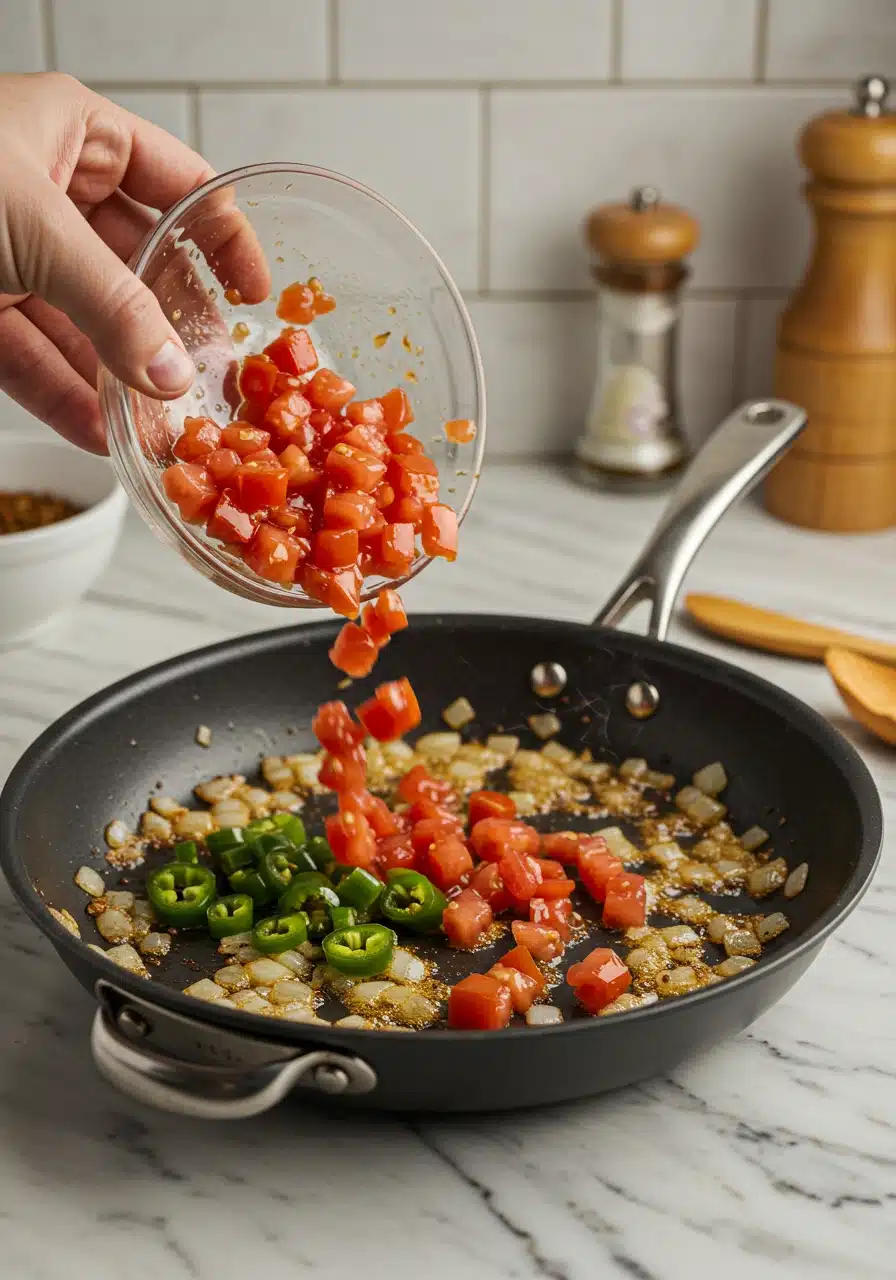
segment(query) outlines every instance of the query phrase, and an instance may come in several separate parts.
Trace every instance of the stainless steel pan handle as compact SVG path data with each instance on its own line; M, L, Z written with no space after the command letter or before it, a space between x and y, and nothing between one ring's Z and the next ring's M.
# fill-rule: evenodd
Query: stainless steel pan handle
M648 600L651 606L647 635L659 640L666 638L675 602L685 575L697 551L723 514L761 480L806 425L806 412L781 399L746 402L719 425L699 451L674 492L651 539L623 582L594 620L594 625L614 627L640 602Z

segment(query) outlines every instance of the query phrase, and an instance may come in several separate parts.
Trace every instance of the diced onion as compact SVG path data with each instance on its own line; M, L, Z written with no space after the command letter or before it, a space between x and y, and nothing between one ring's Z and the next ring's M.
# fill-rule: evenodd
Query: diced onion
M269 811L270 793L261 788L253 787L247 787L242 792L240 798L249 806L252 817L257 818L267 817Z
M418 991L406 986L393 986L382 994L380 1002L405 1021L415 1023L432 1022L440 1015L438 1006Z
M659 995L679 995L695 989L699 985L695 970L691 966L685 965L673 969L660 975L657 982L657 990Z
M302 808L303 802L300 796L291 790L277 790L270 795L270 808L275 812L294 812Z
M184 993L199 999L211 1002L219 999L227 994L224 989L211 979L203 978L184 989Z
M286 758L291 768L296 783L302 790L311 791L318 785L318 777L322 763L322 756L310 754L298 754Z
M647 760L640 758L627 758L621 764L618 771L620 776L628 780L636 780L641 778L646 774L648 767Z
M241 827L248 823L251 817L250 809L243 801L235 797L229 797L214 804L211 810L211 814L218 828L231 827Z
M301 979L305 979L310 976L312 969L311 960L296 951L291 950L276 954L273 958L285 967L290 970L291 974Z
M262 1014L270 1012L272 1007L269 1002L253 990L235 992L231 997L232 1003L243 1011Z
M238 786L245 782L243 775L219 775L194 787L194 794L201 800L210 805L231 797Z
M620 828L611 826L600 830L597 834L605 840L612 855L624 862L640 861L642 856L639 850L629 841Z
M215 825L211 814L205 810L187 810L178 816L174 821L173 825L175 835L181 839L200 839L212 832Z
M122 821L116 819L109 822L104 829L104 837L107 844L111 849L118 849L124 846L131 837L131 832Z
M748 892L754 897L763 897L782 887L786 881L788 873L786 861L782 858L777 858L757 868L748 875L747 882Z
M534 714L528 717L528 723L533 733L542 740L547 740L560 732L562 726L558 717L552 712Z
M389 977L398 981L413 982L421 981L426 975L426 968L422 960L412 953L401 948L395 948L387 973Z
M75 884L91 897L101 897L105 891L105 883L101 875L94 869L86 865L79 868L74 878Z
M789 927L789 921L783 913L775 912L760 919L756 926L757 937L761 943L765 943L780 935Z
M707 928L707 934L712 943L721 944L728 931L734 927L731 921L724 915L718 915L709 921Z
M733 977L742 972L755 965L756 961L753 959L744 955L734 955L719 964L715 966L714 973L723 978Z
M361 983L354 986L351 997L361 1003L371 1003L379 999L384 993L394 986L392 982L375 980Z
M136 900L134 893L127 890L111 890L106 892L105 899L107 905L130 914L134 908Z
M514 756L519 748L519 738L513 735L493 734L486 739L486 748L500 755L506 760Z
M105 953L105 957L120 967L139 976L149 977L148 972L140 954L127 942L108 949Z
M448 761L455 755L461 744L461 738L459 732L436 732L423 735L415 744L418 753L432 759Z
M154 797L150 802L150 808L160 816L168 819L172 819L176 817L181 813L185 811L186 807L171 797Z
M294 777L293 770L283 757L275 756L267 756L262 759L261 766L261 772L265 781L272 790L288 790L292 788Z
M714 797L720 794L728 785L728 778L723 765L719 762L713 762L695 772L692 779L694 786L708 796Z
M292 1006L283 1007L277 1011L278 1016L286 1020L304 1023L310 1023L326 1025L330 1025L327 1019L321 1018L309 1005L297 1004ZM268 1009L273 1008L269 1004Z
M288 968L272 959L263 956L260 958L252 961L245 966L246 975L253 987L271 985L283 979L289 979L293 976Z
M646 852L647 859L663 867L673 868L679 864L685 856L679 845L674 841L663 841L649 847Z
M201 724L196 728L195 739L196 743L202 747L206 748L211 745L212 737L212 732L209 726Z
M466 697L458 697L442 711L442 718L451 729L459 729L474 720L476 714L472 705Z
M794 898L800 894L805 887L807 881L809 870L808 862L800 863L790 874L785 882L783 892L785 898L790 899Z
M727 956L757 956L761 954L761 944L752 930L738 928L734 928L725 933L723 944Z
M507 797L514 802L518 816L528 816L536 812L538 806L535 795L531 792L527 791L509 791Z
M660 929L659 934L664 939L668 946L673 947L689 946L700 942L700 938L693 928L687 925L676 925Z
M172 945L171 934L152 931L147 933L139 942L139 949L142 954L157 958L161 958L168 954Z
M258 954L251 946L251 932L245 932L227 936L220 941L218 947L219 954L236 956L239 951L244 947L248 946L254 953L249 959L258 958Z
M364 1029L369 1027L369 1021L362 1016L357 1014L351 1014L337 1020L333 1025L339 1027L354 1029Z
M563 1016L561 1010L555 1006L548 1004L534 1004L527 1011L525 1017L528 1026L545 1026L558 1024L563 1022Z
M105 940L112 943L124 942L132 937L134 930L133 923L129 915L118 909L112 908L104 911L96 918L96 927Z
M575 763L577 758L574 752L569 748L555 741L549 741L542 750L542 755L546 758L551 760L559 765L565 770Z
M675 800L677 807L693 821L702 825L706 825L723 817L727 811L725 806L708 795L695 786L686 786L677 793Z
M740 842L744 849L751 852L758 848L769 839L769 834L765 829L757 825L753 825L740 837Z
M271 989L270 999L273 1004L288 1004L297 1003L310 1004L313 997L312 987L303 982L291 978L275 982Z
M141 815L140 828L141 834L150 839L160 841L170 840L173 832L172 822L151 810L147 810Z
M648 785L657 790L665 791L671 789L675 784L676 780L675 775L648 769L641 780Z
M238 964L230 964L216 971L214 978L215 982L227 991L232 992L248 989L249 985L249 979L242 966Z

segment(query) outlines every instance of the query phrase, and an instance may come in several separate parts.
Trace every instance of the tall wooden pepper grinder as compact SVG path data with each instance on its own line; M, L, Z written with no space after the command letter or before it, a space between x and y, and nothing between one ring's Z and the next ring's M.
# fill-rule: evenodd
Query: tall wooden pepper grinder
M870 531L896 525L896 115L886 113L887 82L873 75L859 82L854 110L826 112L808 123L800 138L799 154L811 175L804 190L815 219L815 244L805 277L783 314L779 328L774 382L775 394L803 406L809 413L808 429L766 482L765 500L768 510L788 522L815 529L845 532Z
M686 460L688 451L679 416L677 389L677 342L681 287L690 272L684 260L698 242L699 225L687 210L662 202L654 187L636 188L628 203L603 205L592 210L585 225L586 240L596 257L593 273L600 286L597 379L583 434L576 449L578 475L588 484L631 492L651 491L666 486Z

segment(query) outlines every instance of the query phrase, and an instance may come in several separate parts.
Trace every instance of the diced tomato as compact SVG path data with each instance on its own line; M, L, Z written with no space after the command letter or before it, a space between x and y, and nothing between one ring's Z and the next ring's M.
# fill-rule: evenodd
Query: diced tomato
M519 969L505 967L499 963L488 969L488 975L494 978L510 991L514 1012L524 1015L534 1002L539 993L538 984L531 978L522 973Z
M607 886L602 916L602 922L606 928L624 929L644 926L646 919L646 883L644 877L635 873L623 872L612 877Z
M509 819L514 817L516 813L516 806L511 797L505 794L490 790L479 790L470 794L468 808L468 821L471 828L483 819L492 817Z
M403 454L408 455L425 453L425 447L419 437L406 432L389 432L385 438L385 443L392 453L398 455Z
M286 287L281 293L276 310L277 317L289 323L302 325L311 323L314 318L315 294L308 286L298 281Z
M382 482L373 492L374 500L378 509L382 512L391 507L395 501L395 496L394 489L387 482Z
M408 626L408 619L399 595L394 589L386 588L379 593L374 602L367 604L362 611L362 624L379 648L383 647L394 634Z
M320 473L315 470L308 458L299 446L290 443L279 456L280 465L287 470L287 486L289 491L301 492L313 487L320 481Z
M516 920L511 925L514 938L518 945L527 949L537 961L548 962L562 955L565 947L557 931L528 921Z
M342 627L333 646L329 651L329 657L334 666L353 678L362 678L369 674L375 665L378 654L377 646L367 632L355 623L347 622Z
M204 457L203 465L217 485L223 485L229 481L235 470L241 461L240 455L234 450L219 447Z
M271 403L265 413L264 424L277 438L279 449L289 444L296 444L305 450L311 449L316 440L316 435L310 424L311 406L301 392L293 390L277 396Z
M361 575L357 568L353 567L341 570L328 570L312 564L304 564L300 580L303 588L310 597L329 607L334 612L349 618L357 618L360 608Z
M453 825L462 831L462 824L456 812L447 806L435 802L424 796L418 796L407 811L407 815L411 820L413 824L429 819L449 819Z
M231 426L236 425L262 427L264 415L269 401L267 399L257 402L244 400L239 403Z
M390 522L400 524L411 524L416 532L421 532L423 521L424 505L418 498L410 497L402 497L394 501L385 509L385 514Z
M356 388L347 380L330 370L325 368L318 369L306 387L306 395L314 407L332 413L339 413L354 396Z
M532 954L526 946L518 945L501 957L499 962L502 967L509 968L515 968L536 983L540 992L545 989L546 981L541 971L535 963Z
M497 915L511 907L511 897L505 887L496 863L481 863L474 872L470 882L470 887L475 889L490 905L494 914Z
M450 1028L464 1030L497 1030L507 1026L512 1015L512 997L508 987L486 974L471 974L456 984L451 990L448 1003L448 1024Z
M442 927L450 942L455 946L466 949L473 948L493 924L493 914L491 908L473 888L465 888L455 897L449 903L443 914Z
M354 401L348 404L345 409L345 416L348 421L355 425L385 428L386 424L385 412L380 401L375 399L359 401Z
M415 556L415 531L413 525L404 523L387 523L384 528L380 537L378 554L376 558L376 571L386 577L397 578L405 576L411 569Z
M380 483L385 473L386 465L371 453L348 444L340 442L333 447L326 456L325 469L330 481L339 488L367 493L372 492Z
M242 458L266 447L270 444L270 433L262 428L242 422L234 422L221 431L221 446L226 449L233 450Z
M563 880L567 878L565 870L561 863L553 860L544 858L539 856L537 860L541 869L543 880Z
M409 399L403 388L395 387L379 398L382 407L387 428L390 432L398 432L414 420L414 413Z
M556 931L564 943L568 941L571 935L571 917L573 913L572 903L568 897L548 899L543 895L544 885L539 886L539 896L532 898L529 903L529 914L531 922Z
M383 461L387 460L390 455L390 450L381 433L376 427L368 425L353 426L342 437L342 442L350 446L369 453Z
M244 559L248 567L259 576L283 586L292 586L298 563L307 555L308 543L269 523L263 521L258 527L251 542L244 551Z
M272 509L268 513L268 520L281 528L289 530L297 536L309 539L312 531L311 517L302 504L302 498L294 497L288 499L284 506Z
M624 871L622 862L608 853L586 851L579 854L579 875L584 888L598 902L604 901L610 879Z
M582 962L571 965L566 976L579 1001L590 1013L595 1014L615 1000L629 988L632 980L631 973L618 955L609 948L597 948L587 955Z
M364 738L364 728L354 721L345 703L341 701L331 701L320 706L312 721L312 731L320 744L329 752L340 755L349 754L353 748L361 744Z
M568 899L575 889L575 881L567 878L558 879L552 878L544 878L543 872L543 879L539 889L539 896L548 901Z
M516 899L528 902L538 891L542 882L541 871L536 859L520 853L513 849L508 849L498 861L498 870L509 893Z
M357 714L370 735L379 741L392 741L404 735L418 726L422 718L418 702L409 681L405 678L381 685L376 689L375 696L358 707Z
M447 439L453 442L462 444L471 442L476 437L476 424L471 420L465 419L447 421L444 425L444 432Z
M359 792L366 787L366 770L365 766L366 756L362 747L356 747L352 751L337 755L326 753L322 762L319 774L320 785L341 794ZM359 810L363 813L363 807Z
M457 806L457 796L450 783L432 777L424 765L415 765L399 781L397 790L402 799L411 804L420 799L425 799L449 809Z
M580 844L579 833L572 831L562 831L564 832L546 833L542 835L542 848L545 855L566 865L576 865L578 861Z
M471 830L471 841L475 851L482 860L497 861L507 852L513 850L522 854L537 854L540 846L540 838L538 832L528 824L503 818L485 818L476 823Z
M610 850L609 846L605 838L599 835L579 835L579 858L583 855L598 854L609 854Z
M411 838L413 846L418 855L424 855L434 843L447 838L460 838L463 834L463 829L457 818L450 814L442 817L428 817L416 822L412 829ZM473 867L471 858L469 867Z
M183 521L190 523L204 523L216 506L219 492L205 468L197 463L186 463L180 462L170 466L162 472L161 478L163 487L168 498L177 504Z
M415 869L417 860L416 855L405 832L379 839L377 846L377 862L382 869L402 868Z
M439 486L437 467L433 460L423 454L394 455L389 465L388 478L398 497L406 496L415 497L426 503L436 502Z
M363 811L378 841L385 838L394 836L399 833L399 825L394 815L387 804L382 798L365 791L364 794ZM407 834L402 833L405 839Z
M336 493L326 498L323 509L323 519L326 527L336 529L350 529L361 533L370 529L377 523L377 509L374 499L370 494L349 491Z
M223 493L220 498L213 513L209 519L206 530L209 537L225 542L246 544L252 540L256 525L256 518L236 505L228 493Z
M185 417L184 422L184 431L175 443L173 450L174 456L185 462L197 462L205 458L220 446L221 430L212 420L204 417L195 418Z
M278 372L275 382L275 396L278 397L292 391L303 391L304 383L301 378L288 374Z
M311 338L305 329L286 328L282 331L278 338L265 348L265 353L280 372L293 376L305 375L318 367L318 357Z
M242 464L251 464L277 468L279 465L279 459L277 454L270 448L264 448L246 455L241 461Z
M352 529L323 529L314 536L312 546L312 556L314 563L323 568L336 570L347 568L355 564L358 558L359 547L357 530Z
M473 861L463 841L455 836L449 836L432 842L422 859L423 873L444 892L466 882L473 872Z
M234 473L233 478L236 488L236 502L244 511L255 512L284 505L287 496L288 473L286 468L265 466L264 464L243 462Z
M325 820L326 835L336 861L349 866L358 866L368 870L373 869L377 848L376 839L368 821L364 816L353 811L349 811L328 816Z
M242 362L239 378L239 390L245 401L268 404L273 397L278 367L266 354L246 356ZM285 372L296 372L290 368Z
M456 514L452 507L439 503L424 506L421 533L423 548L427 555L444 558L453 562L457 556L458 527Z

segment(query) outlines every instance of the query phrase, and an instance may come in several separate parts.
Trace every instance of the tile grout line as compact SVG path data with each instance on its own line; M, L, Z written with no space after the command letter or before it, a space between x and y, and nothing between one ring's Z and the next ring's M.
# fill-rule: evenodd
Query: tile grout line
M769 39L770 0L758 0L756 20L754 63L754 79L756 83L761 84L766 83Z
M479 181L480 185L478 207L479 224L478 239L478 271L479 293L488 294L490 281L491 227L491 155L492 151L491 92L486 86L479 90Z
M339 0L328 0L327 17L327 48L328 80L331 85L336 85L340 83L339 74L340 55L339 42Z
M47 70L56 70L58 65L58 54L55 24L55 15L53 7L53 0L40 0L40 13L42 44L43 55Z
M201 103L199 86L195 85L188 88L188 121L190 145L200 154L202 153Z
M622 84L623 42L623 24L624 20L623 9L624 0L610 0L610 55L609 84Z
M194 87L214 92L252 93L327 92L336 88L351 92L419 93L452 91L474 93L482 90L524 92L609 92L623 95L635 92L663 90L675 96L696 92L751 92L758 97L774 92L813 92L842 89L853 85L854 79L847 77L763 80L760 84L748 77L725 79L643 79L612 82L607 79L533 80L451 80L404 81L345 79L332 83L325 79L269 80L163 80L141 79L127 80L90 77L90 83L100 92L184 92Z

